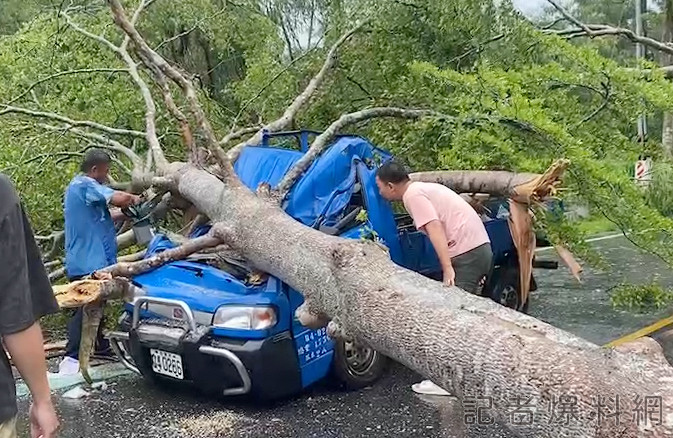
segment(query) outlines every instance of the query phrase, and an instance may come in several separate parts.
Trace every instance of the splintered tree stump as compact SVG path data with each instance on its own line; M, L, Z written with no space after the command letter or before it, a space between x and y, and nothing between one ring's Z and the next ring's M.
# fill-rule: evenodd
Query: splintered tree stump
M53 286L54 293L60 308L77 308L93 302L99 299L101 295L101 290L106 281L89 279L77 281L63 285L59 285Z

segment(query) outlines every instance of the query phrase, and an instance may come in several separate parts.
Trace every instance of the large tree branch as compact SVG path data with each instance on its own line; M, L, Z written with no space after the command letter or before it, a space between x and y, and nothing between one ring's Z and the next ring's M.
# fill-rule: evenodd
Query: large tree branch
M256 144L261 141L264 131L275 132L286 129L291 125L297 114L310 100L314 94L324 82L328 74L336 64L338 49L368 22L365 21L342 35L339 39L330 49L323 65L319 72L313 77L307 86L293 101L286 109L283 115L278 119L268 124L258 131L253 137L229 150L227 154L228 159L233 162L237 159L246 144Z
M87 69L79 69L63 71L52 74L34 82L25 90L20 94L8 101L5 105L11 105L13 104L31 92L36 87L41 84L60 77L80 74L103 73L115 73L128 72L127 69L113 68L89 68Z
M172 92L164 74L149 62L145 64L152 66L150 69L153 75L155 82L159 85L166 107L173 117L177 120L184 145L191 151L191 155L194 159L198 156L197 149L188 119L182 111L177 105L174 100Z
M31 110L30 109L2 104L0 104L4 109L0 110L0 115L11 114L22 114L34 117L59 121L74 127L79 126L87 127L108 133L114 135L122 135L140 138L144 138L145 133L140 131L116 128L107 126L97 122L86 120L74 120L56 113Z
M673 54L673 45L661 42L652 38L637 35L630 29L614 27L606 25L596 25L583 23L571 14L554 0L546 0L551 4L569 21L579 27L560 31L556 30L545 30L544 32L572 38L583 36L587 36L591 38L602 36L621 36L627 38L633 42L640 43L656 50L670 54Z
M481 193L499 197L507 197L522 203L527 204L541 200L553 195L560 182L561 177L569 165L569 161L561 159L553 163L544 174L516 173L501 171L438 171L420 172L409 174L412 181L432 182L444 185L459 193Z
M65 13L61 11L61 14L72 28L86 36L106 46L115 53L126 63L128 70L130 76L139 89L143 98L146 108L146 115L145 119L146 129L144 135L149 146L152 149L157 166L160 170L165 168L168 164L162 149L156 133L156 107L150 91L147 85L138 72L137 64L129 54L127 49L130 39L126 37L121 45L117 46L104 37L94 34L79 26ZM133 15L132 20L135 23L138 19L141 12L152 1L142 0L140 4Z
M501 196L505 197L510 196L517 186L531 181L539 176L538 174L528 173L516 173L505 171L475 170L469 171L463 171L439 170L437 171L416 172L409 175L412 181L429 182L441 184L446 186L458 193L483 193L492 196Z
M410 119L416 119L427 116L436 115L440 114L427 110L408 109L389 107L380 107L367 109L352 113L342 115L339 119L334 122L314 140L306 154L303 155L287 173L278 185L276 189L279 201L283 200L296 181L308 168L313 162L325 149L340 130L347 126L374 118L391 117Z
M187 78L150 47L136 29L133 23L129 21L119 0L108 0L115 22L133 42L136 50L141 55L141 59L150 70L156 68L179 86L184 94L197 125L206 142L207 147L216 157L224 173L232 175L233 171L224 151L220 146L212 128L199 102L194 87Z
M80 137L95 141L97 146L123 154L130 160L135 168L142 166L142 160L134 151L117 141L105 136L75 128L69 125L62 127L39 123L38 126L49 131L64 132L70 132Z
M183 259L192 254L208 248L214 247L222 243L222 239L213 234L209 234L188 241L178 247L163 251L152 257L134 262L122 262L104 269L103 271L110 274L114 277L122 277L131 278L139 274L156 268L168 262Z

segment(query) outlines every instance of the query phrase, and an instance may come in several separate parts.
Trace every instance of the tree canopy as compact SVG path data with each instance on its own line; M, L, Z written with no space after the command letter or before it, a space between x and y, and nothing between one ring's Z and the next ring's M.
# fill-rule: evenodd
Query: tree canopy
M631 180L628 167L644 149L634 141L635 118L642 112L654 117L671 108L673 89L663 74L643 72L602 50L616 41L597 38L586 44L546 32L514 10L509 2L441 0L378 1L374 0L308 1L290 0L233 2L212 0L189 0L177 3L156 0L139 22L139 29L161 54L193 75L216 132L223 136L238 128L254 125L273 119L303 87L319 67L328 46L357 21L367 21L363 29L340 51L337 68L308 110L297 117L295 128L323 129L343 112L384 105L434 109L452 118L399 123L383 119L352 128L402 157L416 170L449 169L505 169L514 171L541 172L556 158L568 158L572 162L562 197L585 202L627 231L640 231L631 238L671 262L673 258L668 242L672 221L647 204ZM147 147L142 137L132 133L143 130L142 102L125 71L125 66L107 48L67 26L60 6L46 0L34 2L1 26L7 35L0 39L0 67L4 80L0 85L3 119L0 129L0 168L15 178L38 230L45 232L62 226L61 202L63 189L76 170L81 150L104 142L97 134L112 138L142 156ZM109 11L102 2L80 1L66 11L68 18L90 32L120 43L122 36L110 23ZM556 240L570 242L581 255L588 255L573 227L540 215L539 226L548 229ZM168 114L159 111L158 130L167 153L180 158L179 135ZM581 17L617 21L613 11L590 2L578 2ZM114 177L119 181L129 180L127 157L118 153ZM92 120L131 133L109 133L71 121ZM649 139L649 153L660 154L657 137ZM3 8L18 10L15 1L2 1ZM62 114L72 120L54 120L48 113Z

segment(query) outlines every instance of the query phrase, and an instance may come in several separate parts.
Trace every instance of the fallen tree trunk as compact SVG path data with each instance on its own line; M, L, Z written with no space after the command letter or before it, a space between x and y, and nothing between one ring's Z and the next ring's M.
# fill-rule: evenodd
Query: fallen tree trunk
M515 173L503 171L434 171L410 173L411 181L433 182L444 185L459 193L487 194L492 196L508 198L528 204L541 200L555 193L556 187L560 181L560 177L570 164L567 160L558 160L543 174L521 173Z
M298 312L301 323L312 324L327 317L331 320L328 327L330 335L356 338L415 370L446 388L453 389L463 403L480 400L491 405L487 414L525 436L548 437L591 437L640 436L663 437L673 432L669 419L660 416L654 421L634 421L633 413L638 412L643 400L655 401L665 413L672 407L673 398L670 394L673 370L665 361L653 360L644 355L606 350L533 318L506 308L488 299L474 296L454 287L448 287L394 264L384 250L372 242L353 241L327 235L298 223L278 208L257 197L233 178L221 181L205 171L183 164L175 173L176 190L215 221L218 235L260 269L277 276L304 295L306 302ZM532 424L512 424L510 415L517 401L525 404L527 411L534 412ZM619 399L620 414L617 420L597 417L601 399L605 403Z
M505 171L428 171L424 172L417 172L409 174L411 181L432 182L444 185L459 193L483 193L495 196L507 197L514 192L516 186L523 184L532 180L540 175L529 173L513 173Z

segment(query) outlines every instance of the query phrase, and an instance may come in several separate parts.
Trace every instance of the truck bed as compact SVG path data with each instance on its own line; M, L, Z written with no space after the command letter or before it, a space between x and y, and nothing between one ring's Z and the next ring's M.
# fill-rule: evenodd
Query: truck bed
M399 239L402 251L402 259L398 263L407 268L429 276L433 276L441 271L435 251L428 237L416 229L411 218L408 214L401 213L395 215ZM494 263L497 267L516 251L509 229L507 219L495 219L489 218L483 222L491 241L491 245L494 255Z

